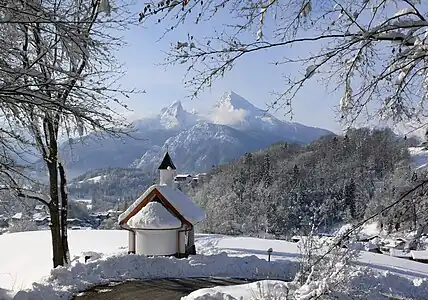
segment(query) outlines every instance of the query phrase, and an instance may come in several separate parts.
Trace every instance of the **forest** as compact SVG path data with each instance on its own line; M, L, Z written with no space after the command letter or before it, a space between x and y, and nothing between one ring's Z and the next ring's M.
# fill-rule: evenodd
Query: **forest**
M398 194L411 186L424 171L413 171L408 147L416 145L416 141L397 137L390 129L352 129L342 136L327 136L305 146L282 143L275 144L264 150L247 154L234 162L214 168L205 184L186 189L190 196L206 210L208 217L198 230L214 233L286 238L296 234L304 234L314 229L320 233L329 233L341 224L361 220L380 211L395 199ZM427 216L425 192L422 188L418 193L395 206L393 210L387 210L376 217L382 227L390 232L402 229L415 229Z

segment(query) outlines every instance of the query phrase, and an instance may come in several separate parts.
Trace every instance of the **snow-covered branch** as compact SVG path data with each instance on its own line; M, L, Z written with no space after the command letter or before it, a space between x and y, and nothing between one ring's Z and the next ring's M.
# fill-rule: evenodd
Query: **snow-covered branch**
M121 100L133 91L124 90L117 82L122 73L114 55L117 46L121 44L121 38L112 34L132 23L127 1L122 1L115 6L108 0L83 1L79 0L47 0L45 1L4 1L0 3L0 79L0 117L7 121L7 130L23 132L32 141L30 146L35 146L41 157L48 174L48 184L39 189L48 193L36 192L37 188L25 188L25 184L19 183L14 179L13 172L6 172L8 188L20 197L39 201L48 206L50 211L54 267L69 263L67 235L67 208L66 171L59 155L61 134L82 137L88 131L94 131L117 135L126 133L125 120L112 106L116 104L124 106ZM26 144L15 134L11 134L9 143Z
M271 107L286 106L291 107L292 101L309 80L318 80L325 83L329 91L341 91L347 101L341 105L341 117L347 124L355 122L365 107L370 106L369 118L383 118L400 121L417 117L427 112L423 107L428 93L424 69L428 47L427 35L428 27L426 7L419 1L402 0L390 1L379 0L371 1L360 0L352 1L315 2L310 0L244 2L236 0L225 1L220 4L212 0L201 2L191 1L152 1L146 5L140 15L142 22L148 23L154 16L157 26L164 26L167 32L187 21L203 22L224 11L233 17L233 21L203 36L190 33L169 50L165 65L182 64L187 65L186 84L191 90L193 96L229 71L244 56L276 48L288 48L299 45L299 53L287 52L287 57L273 60L278 67L285 67L287 71L284 91L277 94L277 98ZM289 72L285 65L300 64L302 72Z

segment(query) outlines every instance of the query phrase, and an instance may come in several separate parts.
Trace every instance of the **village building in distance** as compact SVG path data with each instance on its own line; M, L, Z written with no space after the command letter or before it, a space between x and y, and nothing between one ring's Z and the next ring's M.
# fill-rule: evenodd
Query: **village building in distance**
M174 178L174 183L175 181L176 186L180 188L186 186L190 186L195 187L196 185L204 183L207 177L207 173L199 173L195 175L189 174L176 174Z
M176 178L177 174L176 169L167 151L159 167L160 178L160 182L151 186L124 212L118 218L118 222L121 228L129 231L129 246L128 253L132 253L148 255L173 255L179 257L183 257L192 254L196 254L196 250L194 242L194 225L205 219L205 213L185 194L177 188Z

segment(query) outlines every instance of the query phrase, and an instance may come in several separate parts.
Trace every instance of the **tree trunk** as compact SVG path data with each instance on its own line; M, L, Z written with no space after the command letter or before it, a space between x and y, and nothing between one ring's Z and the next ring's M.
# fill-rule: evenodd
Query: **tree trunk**
M70 261L69 249L68 244L67 226L68 208L68 195L66 189L66 184L67 184L65 171L62 163L58 163L59 172L60 176L60 182L61 204L61 240L63 252L63 260L64 264L68 264Z
M54 268L64 265L63 254L64 252L62 244L61 223L60 207L59 203L58 182L58 168L56 159L51 159L47 164L48 169L49 173L49 181L51 202L49 207L51 219L51 223L50 226L52 239L53 253L53 260Z
M53 253L53 260L54 268L63 265L63 249L61 241L61 230L60 221L58 189L58 173L56 161L47 163L49 173L49 177L50 191L51 202L49 206L51 221L50 226L52 239Z
M53 265L55 269L55 267L63 265L62 260L62 252L61 238L59 222L59 215L57 207L51 207L53 206L49 207L50 210L51 222L50 226L52 242L53 258Z

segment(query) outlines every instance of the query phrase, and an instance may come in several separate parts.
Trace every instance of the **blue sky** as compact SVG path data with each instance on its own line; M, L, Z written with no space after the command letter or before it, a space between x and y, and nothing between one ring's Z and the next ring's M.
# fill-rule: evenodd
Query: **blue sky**
M220 15L214 22L195 26L183 25L166 36L161 41L157 41L162 34L165 25L154 25L150 22L144 26L134 27L123 33L128 45L119 51L118 58L124 65L126 76L122 79L122 83L125 87L146 90L145 94L133 95L127 102L133 111L132 117L137 118L157 113L161 108L167 106L177 100L182 101L184 107L189 111L194 108L199 111L205 110L213 105L225 91L232 90L258 107L263 108L275 99L271 92L280 91L284 88L282 74L289 72L304 71L296 66L285 65L280 67L269 64L287 51L287 55L292 56L303 50L298 48L286 49L278 49L249 55L239 60L234 69L225 75L225 77L214 82L212 87L200 94L199 99L190 99L186 97L191 93L183 84L184 68L176 66L161 67L155 65L164 61L166 55L161 51L166 51L170 44L184 39L189 31L195 36L204 36L205 32L212 33L212 26L219 27L224 21ZM335 112L335 106L339 104L340 95L327 94L323 85L318 84L315 79L299 93L293 103L294 116L292 121L328 129L337 132L341 131ZM281 119L289 121L290 117L285 115L284 109L272 113ZM136 8L137 14L140 6Z

